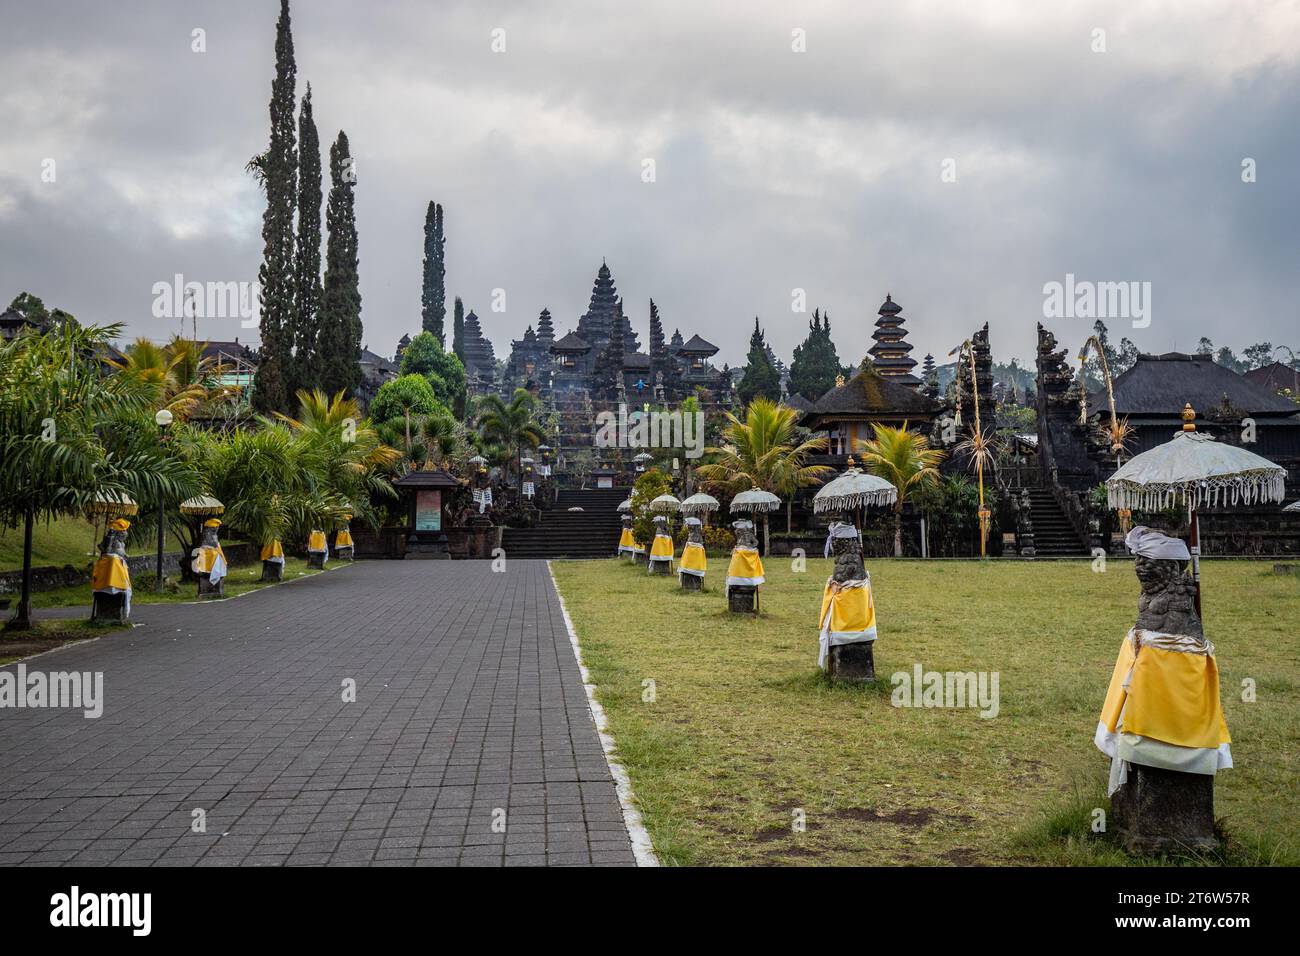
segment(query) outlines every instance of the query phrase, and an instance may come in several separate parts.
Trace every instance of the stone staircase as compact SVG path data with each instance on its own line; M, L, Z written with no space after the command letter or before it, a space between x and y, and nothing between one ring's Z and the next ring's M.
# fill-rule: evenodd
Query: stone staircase
M507 558L601 558L615 556L622 526L617 507L630 493L630 488L609 489L560 489L556 504L543 514L539 524L532 528L507 528L503 535L502 546ZM579 512L568 511L572 507L584 508Z
M1088 556L1090 552L1074 529L1065 513L1050 490L1046 488L1030 488L1029 492L1032 505L1032 516L1036 554L1040 557L1073 556Z

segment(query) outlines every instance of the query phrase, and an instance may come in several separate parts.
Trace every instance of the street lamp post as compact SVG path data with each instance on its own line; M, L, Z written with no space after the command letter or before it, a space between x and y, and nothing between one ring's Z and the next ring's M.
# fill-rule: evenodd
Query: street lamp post
M164 589L164 575L163 571L164 557L164 533L165 523L164 502L161 491L159 495L158 510L157 550L155 589L156 593L162 593ZM159 438L161 444L165 442L167 427L173 422L173 414L168 410L164 408L155 413L154 419L159 429Z

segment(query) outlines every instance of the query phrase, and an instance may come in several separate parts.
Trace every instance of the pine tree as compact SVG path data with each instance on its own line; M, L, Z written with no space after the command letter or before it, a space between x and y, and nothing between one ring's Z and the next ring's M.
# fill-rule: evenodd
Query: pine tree
M276 69L269 109L271 133L267 151L251 163L264 184L267 200L263 221L264 257L258 274L261 291L260 320L261 343L258 373L254 384L253 405L260 413L287 409L289 400L286 377L290 372L294 310L294 222L297 170L295 131L296 73L288 0L282 0L276 35Z
M457 296L454 300L453 323L453 338L452 349L455 355L464 363L464 307L461 299Z
M762 397L767 398L774 402L780 402L781 393L779 373L768 357L765 339L756 316L754 331L751 336L747 364L738 389L738 394L742 404L747 405L755 398Z
M819 310L815 310L809 325L809 333L804 342L795 348L790 371L789 387L792 392L814 401L833 387L837 376L841 373L840 361L830 335L829 315L822 316Z
M423 268L422 311L422 328L436 337L445 349L444 323L445 319L445 271L444 255L445 241L443 208L431 200L426 211Z
M346 134L341 130L330 150L331 186L326 214L328 235L318 348L322 364L320 385L329 395L339 391L354 393L360 384L361 322L361 302L358 284L358 248L354 209L355 170Z
M299 111L298 220L295 265L295 319L292 335L294 352L289 391L290 397L300 389L311 390L317 386L321 370L321 358L317 351L319 309L322 293L321 276L321 234L322 170L318 134L313 115L309 83Z

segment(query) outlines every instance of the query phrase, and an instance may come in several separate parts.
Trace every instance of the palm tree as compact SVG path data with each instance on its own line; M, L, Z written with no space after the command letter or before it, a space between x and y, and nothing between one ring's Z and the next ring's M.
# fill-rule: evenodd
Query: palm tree
M335 495L351 504L357 517L370 521L373 513L369 503L372 496L395 498L397 493L385 476L385 470L401 459L402 452L383 443L371 421L362 415L359 404L339 391L331 397L319 390L296 392L299 403L298 419L276 412L274 417L287 425L306 446L303 452L310 467L321 475L321 490Z
M744 422L731 413L727 413L728 424L723 431L724 446L705 450L715 461L695 468L696 475L709 488L732 494L755 488L787 497L787 530L790 530L792 498L799 488L815 484L834 470L828 466L807 464L808 456L826 450L827 441L824 437L800 441L796 429L797 411L764 398L755 398L747 408ZM764 521L764 547L768 545L768 524Z
M522 451L525 446L535 448L546 440L544 429L535 417L536 399L524 388L517 388L508 404L499 395L491 394L480 398L478 408L478 428L486 442L500 445L513 453L518 478L522 484Z
M139 338L126 348L123 360L109 360L108 364L119 372L154 389L155 403L168 409L177 419L184 421L203 405L238 393L238 387L220 385L220 378L227 369L215 360L202 356L207 344L176 335L165 346L159 346L145 338Z
M939 478L938 466L944 456L943 452L929 447L928 440L923 434L909 430L906 421L900 429L873 422L874 439L860 443L863 461L870 472L892 483L897 491L897 500L894 507L894 557L902 557L901 517L903 508L911 492L923 488Z
M82 513L96 493L125 494L138 500L179 498L194 488L194 475L161 451L156 441L131 440L147 432L138 425L151 412L156 390L135 377L101 374L97 357L120 331L120 325L100 327L61 323L44 333L24 332L0 346L0 526L24 526L23 576L21 594L12 627L30 628L32 536L35 519Z

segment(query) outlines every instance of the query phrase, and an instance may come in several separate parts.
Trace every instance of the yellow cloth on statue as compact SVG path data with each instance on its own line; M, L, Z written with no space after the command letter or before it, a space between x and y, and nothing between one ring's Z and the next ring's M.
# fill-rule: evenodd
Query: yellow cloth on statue
M764 583L764 571L761 559L756 549L747 549L737 548L732 551L727 574L727 586L739 585L754 586Z
M326 537L323 531L316 530L310 533L307 548L308 552L323 552L327 551L327 544Z
M707 563L706 551L702 545L688 542L684 547L678 566L678 572L703 577L706 571Z
M109 554L100 556L95 563L92 573L92 591L108 591L109 593L130 592L131 586L129 571L125 561L118 556Z
M1215 748L1231 742L1221 705L1217 663L1213 655L1168 649L1145 642L1144 638L1161 637L1134 630L1123 642L1110 683L1100 721L1109 733L1122 729L1125 734L1134 734L1182 747Z
M346 548L352 548L353 544L352 537L349 530L344 529L337 532L336 536L335 545L335 549Z
M819 665L824 669L830 647L844 644L870 642L877 638L876 619L873 594L869 577L837 585L833 578L828 580L824 589L819 620Z
M657 533L653 541L650 553L650 561L672 561L674 556L674 546L672 540L668 535Z
M618 553L644 553L644 547L635 540L632 529L624 528L621 534L618 547Z
M260 553L260 560L265 561L277 561L283 564L284 558L282 543L277 539L271 543L263 546Z
M227 564L223 551L219 545L217 547L201 546L193 551L192 571L197 574L208 574L210 583L216 584L226 576Z

